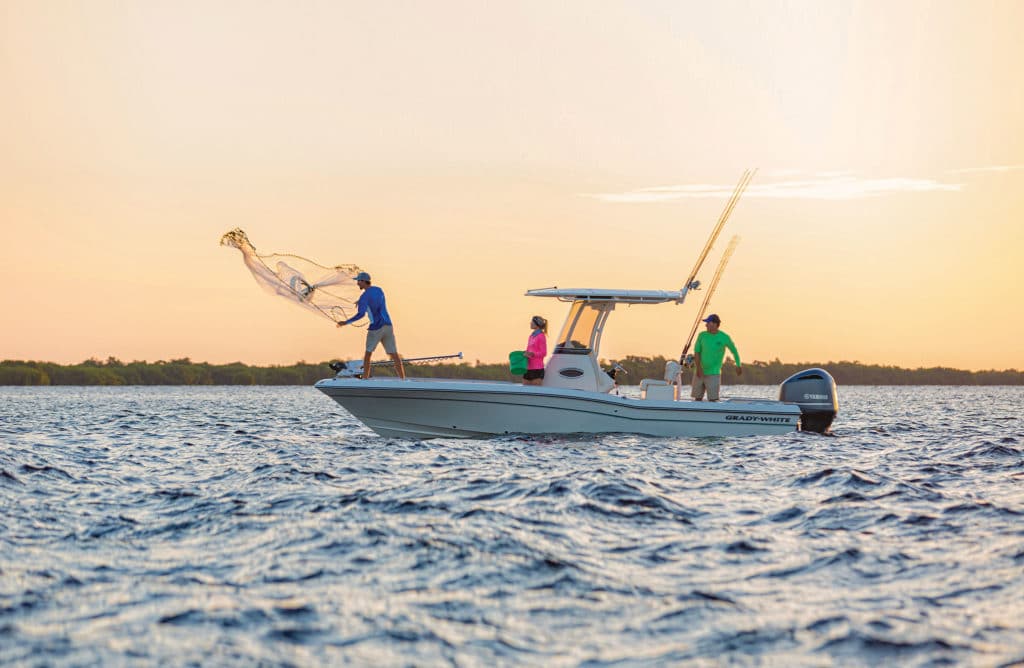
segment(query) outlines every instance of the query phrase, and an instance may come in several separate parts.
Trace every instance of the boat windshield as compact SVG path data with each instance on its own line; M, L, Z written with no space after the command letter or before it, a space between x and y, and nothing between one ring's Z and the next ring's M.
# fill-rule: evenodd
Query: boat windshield
M575 301L572 306L569 314L559 336L554 352L566 354L590 354L598 345L602 326L608 314L615 304L603 303L590 303L582 301Z

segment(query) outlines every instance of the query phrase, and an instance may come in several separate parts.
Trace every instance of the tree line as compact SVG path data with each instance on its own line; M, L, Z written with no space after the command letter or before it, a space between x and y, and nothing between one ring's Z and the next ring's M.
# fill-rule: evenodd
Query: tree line
M756 361L743 364L743 374L738 376L732 360L726 360L722 370L722 384L776 385L792 375L809 368L820 367L829 372L835 379L838 385L1024 385L1024 372L1013 369L1003 370L970 371L944 367L935 367L911 369L894 366L864 364L857 361L784 363L777 359L770 362ZM625 384L638 384L641 378L663 378L667 358L661 357L646 357L629 356L617 362L629 373L619 381ZM684 373L684 379L688 384L692 373L687 369Z
M104 361L92 359L77 364L63 365L47 362L7 360L0 362L0 385L308 385L333 375L326 362L314 363L299 362L289 366L255 366L237 362L219 365L192 361L188 358L152 362L136 361L126 363L112 357ZM1024 371L1008 370L971 371L940 367L910 369L893 366L871 365L847 361L820 363L784 363L776 359L770 362L755 361L743 365L743 375L738 377L730 359L723 367L722 383L730 384L775 385L796 372L813 367L822 367L831 373L839 385L1024 385ZM407 375L411 377L517 381L505 363L476 363L444 364L406 364ZM663 378L667 357L628 356L622 359L602 361L602 367L609 368L617 362L626 370L617 377L620 384L638 384L642 378ZM374 376L393 376L393 372L387 365L374 368ZM684 381L689 382L691 371L685 370Z

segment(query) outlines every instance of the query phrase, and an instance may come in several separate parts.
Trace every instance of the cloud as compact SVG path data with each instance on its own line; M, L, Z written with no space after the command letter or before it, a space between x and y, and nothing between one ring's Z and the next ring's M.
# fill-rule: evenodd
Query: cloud
M974 167L952 170L948 173L957 174L997 173L1002 173L1019 170L1024 170L1024 164L1018 164L1016 165L1001 165Z
M828 173L811 178L750 185L746 191L744 197L761 198L842 200L855 199L900 193L957 192L963 188L963 183L947 183L929 179L899 177L868 179L840 173ZM586 194L585 196L612 203L654 203L689 198L716 198L725 199L731 196L734 185L698 184L687 184L644 188L620 193L606 193Z

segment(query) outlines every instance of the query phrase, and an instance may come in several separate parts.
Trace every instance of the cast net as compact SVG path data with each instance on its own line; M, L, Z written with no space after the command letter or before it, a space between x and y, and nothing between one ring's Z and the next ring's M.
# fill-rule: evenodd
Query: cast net
M242 229L236 228L221 236L220 244L238 249L242 254L244 262L259 285L268 292L286 299L336 322L344 320L355 314L357 310L355 305L360 293L354 277L362 270L358 266L351 264L326 266L296 255L286 254L258 254Z

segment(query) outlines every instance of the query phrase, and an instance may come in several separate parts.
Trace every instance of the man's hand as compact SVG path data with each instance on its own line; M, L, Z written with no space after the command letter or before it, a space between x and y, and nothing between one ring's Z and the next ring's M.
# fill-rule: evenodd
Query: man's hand
M736 370L737 376L741 376L743 371L742 367L737 367Z
M337 327L339 327L339 328L344 326L348 323L345 321L341 321L337 322Z

